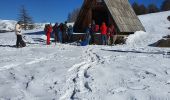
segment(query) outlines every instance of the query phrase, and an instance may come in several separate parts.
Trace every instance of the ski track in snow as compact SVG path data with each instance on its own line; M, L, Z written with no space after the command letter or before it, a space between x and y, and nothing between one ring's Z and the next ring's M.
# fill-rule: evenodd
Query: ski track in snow
M85 80L91 76L87 74L89 73L87 73L89 69L93 67L94 65L102 63L103 61L97 54L93 52L93 49L90 49L90 48L86 50L83 56L85 61L82 62L74 65L68 70L68 76L70 76L67 81L66 85L67 89L66 88L66 93L61 96L59 100L78 100L83 98L80 98L79 94L88 93L92 92L92 90L89 85L88 81ZM85 99L84 97L83 99Z
M36 58L33 60L29 62L24 63L10 64L0 67L0 71L7 70L13 68L19 67L21 65L30 65L42 62L48 60L52 59L53 57L54 59L54 55L58 53L56 52L51 54L50 54L45 57L40 58Z
M37 59L36 57L36 59L27 63L26 64L26 65L30 65L41 62L46 60L50 60L45 58L41 58Z
M6 65L2 67L0 67L0 71L7 70L11 68L19 66L21 64L8 64L10 65Z

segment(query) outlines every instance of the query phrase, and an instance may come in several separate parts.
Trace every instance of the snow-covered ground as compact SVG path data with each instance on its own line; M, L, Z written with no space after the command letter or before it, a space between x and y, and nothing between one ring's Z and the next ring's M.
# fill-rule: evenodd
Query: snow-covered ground
M168 52L170 52L170 48L159 48L147 46L159 40L163 36L170 34L170 30L167 29L170 25L166 18L170 12L162 12L148 15L139 16L147 31L148 32L137 32L134 34L129 36L125 45L109 46L93 46L79 47L67 44L61 44L46 46L42 39L43 34L39 32L43 30L28 31L24 32L27 40L31 43L27 47L18 49L14 48L16 35L12 32L10 33L0 34L0 100L170 100L170 56Z

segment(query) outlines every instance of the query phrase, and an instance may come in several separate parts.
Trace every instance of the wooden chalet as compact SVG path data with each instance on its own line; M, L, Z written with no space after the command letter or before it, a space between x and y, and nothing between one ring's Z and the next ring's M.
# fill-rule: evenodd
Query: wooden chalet
M115 40L115 44L124 43L125 43L125 41L124 37L129 36L127 35L132 34L137 31L145 31L145 30L142 24L135 13L128 0L84 0L84 2L82 6L76 21L74 25L74 32L79 33L85 33L86 28L92 23L95 22L95 24L101 26L101 25L104 21L107 25L113 24L115 26L117 33ZM97 44L101 44L101 38L100 34L96 34L95 39L95 43ZM81 39L84 37L83 34L81 34L74 36L76 41L81 38Z
M96 24L100 26L103 23L101 22L105 22L108 26L110 24L114 24L117 30L118 34L128 34L133 33L140 30L145 31L144 27L143 26L140 21L136 15L129 2L127 1L129 0L84 0L84 2L81 9L74 26L74 31L80 33L85 32L85 30L88 26L88 25L94 21L95 23Z

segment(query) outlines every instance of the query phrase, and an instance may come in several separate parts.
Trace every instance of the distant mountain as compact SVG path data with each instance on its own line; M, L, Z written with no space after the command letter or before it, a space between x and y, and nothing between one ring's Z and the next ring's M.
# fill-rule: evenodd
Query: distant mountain
M17 22L18 21L12 20L1 20L0 18L0 33L11 32L15 30L15 25ZM45 24L48 24L46 23L35 23L35 29L40 29L44 28Z
M0 30L1 34L3 32L9 32L14 31L15 23L16 25L17 21L11 20L0 20Z

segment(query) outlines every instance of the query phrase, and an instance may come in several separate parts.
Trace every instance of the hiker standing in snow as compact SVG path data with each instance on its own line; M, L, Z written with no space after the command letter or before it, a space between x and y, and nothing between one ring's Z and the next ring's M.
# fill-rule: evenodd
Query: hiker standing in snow
M64 41L62 40L63 38L62 39L63 35L62 37L63 31L63 23L61 23L58 27L58 39L59 43L62 43Z
M103 22L101 27L100 28L101 33L102 45L107 45L107 27L105 23L106 22Z
M68 31L68 41L71 42L73 37L73 27L70 25L69 24Z
M58 23L56 23L53 28L53 30L55 38L55 45L58 40L58 33L59 31L58 26L59 28Z
M66 21L64 25L63 23L63 43L69 42L68 41L68 28L67 23Z
M94 43L95 39L95 32L96 28L95 30L96 26L96 25L94 21L93 22L91 26L90 35L91 37L90 44L94 44L95 42Z
M46 31L47 41L47 45L50 45L50 41L52 29L52 25L50 24L46 27Z
M21 33L22 27L22 22L20 21L18 21L15 27L15 33L17 37L16 46L17 48L21 47L25 47L26 45L24 41L22 39L22 31Z
M84 46L89 45L91 38L91 34L90 36L91 32L91 25L90 23L88 27L87 27L85 36L82 42L81 41L81 46Z
M107 39L108 37L108 44L110 45L114 45L116 38L116 33L115 28L113 24L111 24L108 28Z

